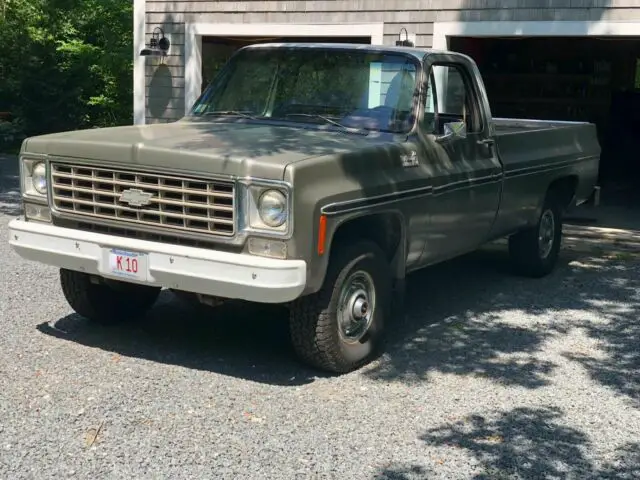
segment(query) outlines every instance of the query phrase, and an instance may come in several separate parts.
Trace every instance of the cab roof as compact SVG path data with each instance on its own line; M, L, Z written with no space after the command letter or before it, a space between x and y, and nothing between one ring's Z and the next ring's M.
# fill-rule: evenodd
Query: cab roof
M376 45L352 43L318 43L292 42L278 43L273 42L269 43L254 44L241 48L244 49L279 48L310 49L354 50L361 50L369 52L382 53L398 53L412 56L418 60L422 60L428 55L432 53L437 53L440 51L431 49L412 47L398 46Z

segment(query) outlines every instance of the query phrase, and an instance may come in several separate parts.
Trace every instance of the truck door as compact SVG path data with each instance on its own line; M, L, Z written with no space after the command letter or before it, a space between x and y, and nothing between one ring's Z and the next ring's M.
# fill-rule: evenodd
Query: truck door
M471 65L457 55L429 55L425 71L428 75L424 96L424 112L420 127L418 145L424 162L432 167L433 195L425 200L425 208L429 214L429 230L420 263L427 264L474 249L486 241L493 223L499 205L502 169L490 133L490 126L480 100L481 93Z

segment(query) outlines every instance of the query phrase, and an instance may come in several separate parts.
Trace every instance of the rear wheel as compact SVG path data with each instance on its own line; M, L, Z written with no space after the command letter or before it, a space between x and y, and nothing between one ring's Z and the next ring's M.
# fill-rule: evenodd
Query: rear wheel
M332 256L324 285L316 294L303 297L293 302L290 309L290 331L294 348L300 358L312 366L335 373L344 373L357 369L371 360L381 346L384 322L389 312L391 289L391 276L388 264L383 253L375 243L363 241L338 251Z
M535 278L539 278L551 273L557 264L562 238L562 207L559 196L550 191L543 205L540 216L536 225L511 236L509 240L509 252L515 269L518 274Z
M66 300L75 312L93 322L104 324L115 324L141 317L151 308L156 301L160 292L160 288L115 281L101 281L95 284L90 275L61 268L60 273L61 287Z

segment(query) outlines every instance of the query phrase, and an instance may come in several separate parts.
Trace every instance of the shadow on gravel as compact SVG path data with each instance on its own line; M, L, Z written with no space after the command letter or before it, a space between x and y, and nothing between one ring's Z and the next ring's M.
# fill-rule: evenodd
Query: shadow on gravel
M400 466L392 466L381 469L374 476L374 480L426 480L432 477L432 473L427 469L421 466L415 465L406 467Z
M19 171L17 157L0 154L0 214L12 216L16 216L20 214L22 210L20 198Z
M197 308L182 302L169 292L163 292L158 302L145 318L133 325L103 326L92 324L76 314L62 318L53 324L45 323L38 326L40 332L62 339L131 357L207 371L268 384L298 386L312 382L323 374L305 367L296 360L288 336L288 311L282 307L243 303L230 303L214 308Z
M427 431L421 438L426 444L437 446L451 446L465 450L484 466L485 473L475 478L498 478L505 475L511 475L517 478L566 478L567 468L578 478L585 478L592 468L590 462L584 458L583 447L588 446L589 442L585 434L577 430L557 423L562 417L562 413L559 409L529 408L517 408L508 412L502 413L495 419L488 419L479 415L475 415L465 421Z
M548 375L555 365L536 356L546 340L571 328L581 328L601 345L597 356L580 356L567 351L567 357L581 362L595 380L640 403L640 321L640 268L627 257L607 258L565 251L558 269L552 275L540 280L518 278L509 273L506 253L503 249L490 248L416 274L409 280L407 297L408 305L406 318L390 333L390 345L384 358L365 372L370 378L388 380L428 380L430 372L483 376L503 384L535 388L549 384ZM546 320L538 326L527 316L527 322L517 323L520 314L544 315ZM585 320L585 313L597 314L603 320L592 322Z
M537 356L546 340L570 328L581 328L602 342L605 356L577 358L599 382L637 398L640 382L637 374L639 326L635 322L640 304L628 304L624 311L607 302L628 302L635 294L640 279L620 261L598 261L567 252L555 274L541 280L524 279L510 275L506 252L492 248L480 251L434 267L409 277L407 315L390 323L388 344L385 355L362 371L363 376L388 381L428 381L431 372L480 376L502 384L535 389L549 384L549 375L556 365ZM289 341L286 309L278 306L232 303L203 312L187 306L168 293L163 293L159 302L144 320L134 326L96 327L75 314L39 328L42 332L63 339L133 357L210 371L263 383L283 385L299 385L312 382L324 373L307 368L296 359ZM582 323L574 324L559 315L571 310L594 312L611 320L610 325ZM550 314L539 327L529 317L519 325L517 315L522 314Z
M590 296L589 302L592 309L609 321L604 323L581 322L578 326L584 329L590 337L600 342L601 355L596 357L572 352L565 354L566 358L579 362L585 367L594 380L630 398L636 406L640 408L640 279L637 274L625 276L623 267L600 268L599 288ZM612 304L612 300L618 298L623 304ZM615 298L608 294L615 291Z
M430 446L461 449L475 460L474 480L491 480L511 478L528 479L582 479L586 480L629 479L640 478L640 443L629 443L615 453L612 462L597 467L584 455L590 443L584 432L560 424L564 412L555 408L517 408L507 412L502 412L492 419L475 414L462 421L429 430L420 439ZM427 479L425 467L417 466L388 466L373 477L377 479Z
M555 365L551 362L534 357L552 332L546 329L537 329L531 325L508 324L500 320L500 313L507 309L530 311L537 308L532 291L538 288L549 289L548 285L538 281L516 277L511 273L505 249L488 248L411 275L407 288L407 314L389 334L389 346L383 359L365 373L370 378L386 380L428 380L431 372L481 376L508 385L516 385L528 388L537 388L549 384L547 377ZM553 282L567 274L563 263L553 277L545 282Z
M407 319L394 325L386 355L388 360L366 373L374 378L403 379L409 376L421 376L431 370L463 374L475 373L509 384L534 388L548 384L545 378L554 365L531 357L541 346L548 333L500 323L487 311L482 323L469 321L472 316L485 313L479 307L490 292L499 292L507 285L520 281L526 290L527 280L515 279L505 270L504 253L481 251L435 267L410 278L408 312ZM63 339L133 357L215 372L259 382L282 385L298 385L311 382L324 373L307 368L297 361L289 341L287 309L281 307L241 303L231 303L203 312L190 308L166 291L146 319L134 326L103 327L91 324L75 314L59 320L53 325L46 323L39 326L41 332ZM502 354L520 355L520 358L497 359Z

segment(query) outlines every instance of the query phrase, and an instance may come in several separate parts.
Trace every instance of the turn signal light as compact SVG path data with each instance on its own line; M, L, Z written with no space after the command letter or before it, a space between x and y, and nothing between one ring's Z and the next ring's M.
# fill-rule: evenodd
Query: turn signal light
M25 203L25 217L29 220L51 223L51 217L51 212L49 207L45 205L33 204Z

